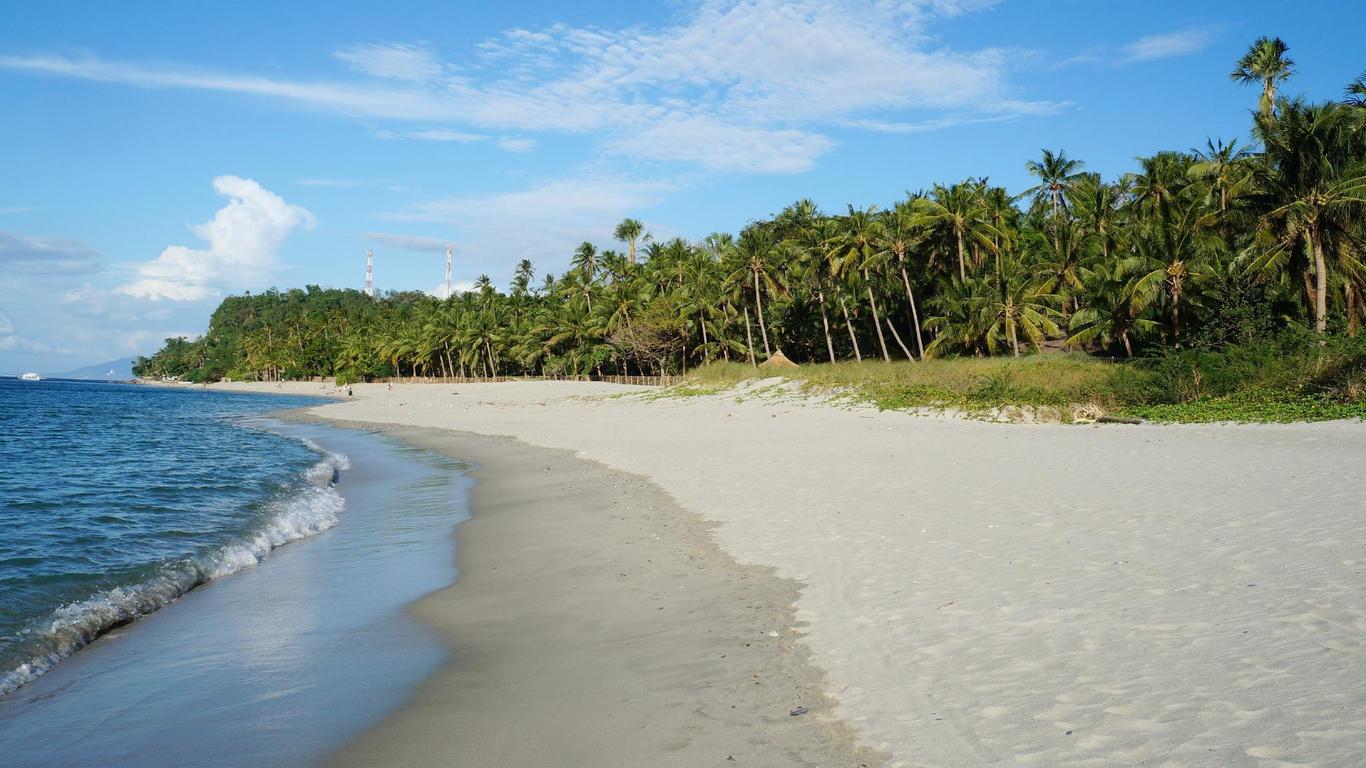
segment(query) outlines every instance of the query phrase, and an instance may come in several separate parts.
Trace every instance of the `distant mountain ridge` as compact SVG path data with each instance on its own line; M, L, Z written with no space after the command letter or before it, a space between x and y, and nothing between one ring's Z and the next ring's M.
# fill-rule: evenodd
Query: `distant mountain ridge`
M134 358L130 356L80 368L55 376L55 378L81 379L115 381L126 381L134 378L131 368Z

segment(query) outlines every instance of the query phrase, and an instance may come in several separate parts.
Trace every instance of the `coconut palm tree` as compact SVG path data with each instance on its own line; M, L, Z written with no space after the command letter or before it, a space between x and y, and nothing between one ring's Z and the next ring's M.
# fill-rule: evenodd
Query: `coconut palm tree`
M1043 148L1041 159L1028 161L1025 169L1033 176L1039 179L1040 183L1022 192L1016 199L1032 198L1035 205L1048 206L1054 219L1067 210L1067 193L1080 177L1085 165L1082 161L1067 158L1065 152L1061 150L1056 153Z
M947 187L936 184L928 196L918 199L912 204L916 211L912 221L914 226L922 227L952 243L956 250L960 280L967 280L967 252L969 244L995 253L999 250L997 245L1003 234L991 221L990 214L983 201L983 189L980 182L966 181Z
M777 293L781 288L777 278L776 262L778 255L778 245L770 228L753 224L743 231L732 249L732 267L726 279L727 284L741 285L747 282L752 283L752 295L766 359L772 355L767 325L763 309L763 292Z
M1366 107L1366 71L1365 71L1345 87L1345 99L1348 104L1358 107Z
M1273 116L1278 84L1290 78L1294 73L1295 62L1286 56L1289 47L1282 39L1263 36L1254 41L1247 51L1238 61L1230 75L1233 81L1243 84L1261 84L1262 91L1259 101L1259 108L1262 118L1270 120Z
M648 240L650 236L645 232L643 223L637 219L627 218L618 224L614 232L614 238L628 245L628 259L631 264L636 264L637 242L643 238Z
M1316 105L1299 101L1281 100L1278 117L1259 116L1256 129L1265 146L1262 163L1256 168L1256 191L1249 195L1251 207L1258 212L1260 227L1271 236L1252 269L1264 272L1270 264L1284 263L1287 252L1302 246L1309 256L1313 272L1312 311L1318 334L1327 333L1329 267L1327 256L1329 243L1359 236L1360 221L1366 214L1366 138L1355 125L1347 108L1331 103Z
M836 235L839 245L836 258L832 264L833 276L854 283L859 283L866 293L883 361L891 362L885 340L869 270L883 253L882 246L885 241L881 223L876 215L876 207L858 209L851 205L848 208L848 215L840 219L840 225Z

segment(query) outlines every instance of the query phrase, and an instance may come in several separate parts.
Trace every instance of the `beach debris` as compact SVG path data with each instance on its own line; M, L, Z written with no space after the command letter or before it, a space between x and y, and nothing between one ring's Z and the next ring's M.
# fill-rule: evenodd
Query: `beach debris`
M802 706L798 706L790 711L789 716L800 716L805 714L809 712L809 708Z

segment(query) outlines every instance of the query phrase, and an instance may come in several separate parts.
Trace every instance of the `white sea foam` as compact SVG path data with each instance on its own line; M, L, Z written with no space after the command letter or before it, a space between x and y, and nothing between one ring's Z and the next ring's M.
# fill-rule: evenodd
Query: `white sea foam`
M351 468L347 456L328 452L306 438L305 444L325 457L305 472L306 484L295 493L272 501L264 524L239 541L229 543L200 558L164 564L156 575L138 584L113 588L60 608L21 632L38 646L30 660L0 675L0 697L34 680L62 660L106 632L157 610L202 584L258 565L276 547L322 532L337 524L345 501L334 487L340 471Z

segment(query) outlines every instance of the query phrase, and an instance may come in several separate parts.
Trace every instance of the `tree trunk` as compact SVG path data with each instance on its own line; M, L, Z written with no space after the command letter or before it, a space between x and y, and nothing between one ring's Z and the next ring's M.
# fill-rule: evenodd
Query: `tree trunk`
M901 349L909 361L915 361L915 358L902 340L890 318L886 318L885 321L888 328L894 336L894 338Z
M757 367L757 363L755 359L755 354L752 337L752 330L747 308L744 311L748 358L751 365Z
M960 269L960 280L966 281L965 252L962 232L956 232L958 262Z
M704 363L710 361L710 353L708 347L708 340L706 328L703 318L699 315L699 325L703 342Z
M867 274L865 272L865 287L869 298L873 321L879 343L880 349L885 362L890 362L890 357L885 342L885 338L881 326L881 321L877 309L875 300Z
M836 362L826 308L824 301L824 296L823 289L818 289L818 295L823 325L824 335L831 364Z
M752 271L754 285L756 308L766 359L772 356L767 334L761 299L760 288L758 273Z
M917 350L919 354L919 359L924 360L924 349L923 338L919 320L917 305L910 284L907 272L903 262L901 265L901 273L912 313L913 321L917 344Z
M844 295L840 295L840 302L846 325L857 361L861 362L862 358L857 340L847 308L847 305L843 296Z
M1319 235L1316 227L1311 227L1308 234L1314 258L1315 270L1315 295L1314 299L1316 332L1321 336L1327 333L1327 267L1323 249L1322 239Z
M1013 323L1007 323L1008 334L1012 345L1013 355L1016 359L1020 357L1020 355L1017 334L1015 324Z
M1126 351L1126 355L1129 359L1133 357L1133 351L1127 329L1120 334Z

